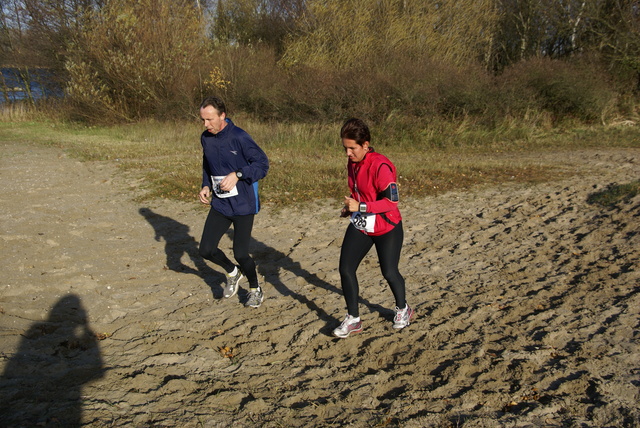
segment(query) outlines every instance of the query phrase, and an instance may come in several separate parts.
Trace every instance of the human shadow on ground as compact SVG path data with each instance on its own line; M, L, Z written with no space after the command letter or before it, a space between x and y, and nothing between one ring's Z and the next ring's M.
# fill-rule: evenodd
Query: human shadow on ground
M60 299L52 308L46 321L34 323L23 335L17 351L9 360L0 379L0 426L49 426L78 427L82 425L83 385L104 375L104 371L96 334L90 329L85 311L78 296L70 294Z
M320 278L317 274L310 272L302 267L300 263L281 251L279 251L252 237L250 246L253 257L258 267L258 272L266 282L272 285L277 292L283 296L290 296L313 311L317 313L319 318L327 323L320 331L330 337L332 331L342 319L343 314L339 314L339 319L334 315L330 315L315 302L299 292L294 291L282 281L279 271L283 269L292 273L297 277L301 277L309 284L337 294L342 295L342 290ZM385 318L393 317L393 312L383 306L373 303L359 296L359 302ZM336 259L336 270L338 261ZM232 230L227 233L232 234Z
M214 298L219 299L223 297L223 291L222 284L225 280L225 275L209 267L204 259L200 256L198 248L198 243L194 237L190 235L190 228L186 225L166 216L161 215L148 208L140 208L139 212L148 222L154 229L156 241L164 240L165 244L166 263L167 268L173 271L183 273L199 275L211 289ZM181 259L185 254L191 259L195 268L184 264Z
M149 223L154 228L156 241L164 240L167 260L167 268L177 272L200 275L212 290L214 298L221 299L223 291L222 284L227 279L223 272L219 272L208 266L206 261L200 256L196 239L189 234L190 227L169 217L158 214L147 208L140 208L139 212ZM329 335L337 323L336 316L328 314L315 302L304 295L294 291L281 280L279 272L281 268L292 273L297 277L303 277L307 283L334 293L342 294L342 290L336 287L303 268L300 263L294 260L288 255L252 237L250 244L250 251L258 267L258 272L281 296L290 296L316 313L320 319L327 322L327 326L320 331ZM393 316L392 311L379 305L374 304L360 297L360 302L379 314L387 319ZM194 265L195 269L182 263L181 259L184 254L188 255ZM237 297L243 301L247 298L248 290L240 290ZM226 232L229 239L233 242L233 227ZM222 250L228 253L232 250Z

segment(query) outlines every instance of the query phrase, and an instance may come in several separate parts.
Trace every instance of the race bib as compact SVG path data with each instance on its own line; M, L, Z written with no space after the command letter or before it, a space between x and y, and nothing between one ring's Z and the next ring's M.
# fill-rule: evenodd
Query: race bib
M359 230L364 231L369 233L373 233L376 219L376 214L355 212L351 214L350 220L353 225Z
M226 177L224 176L211 176L212 183L213 189L213 193L219 198L225 198L232 197L238 195L238 191L235 185L231 191L224 191L220 189L220 185L221 181Z

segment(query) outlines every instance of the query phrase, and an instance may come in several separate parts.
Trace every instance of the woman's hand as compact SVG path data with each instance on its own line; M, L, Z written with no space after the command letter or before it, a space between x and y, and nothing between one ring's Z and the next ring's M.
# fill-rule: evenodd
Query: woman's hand
M345 209L349 212L358 212L359 210L359 206L360 202L350 197L345 197L344 200Z

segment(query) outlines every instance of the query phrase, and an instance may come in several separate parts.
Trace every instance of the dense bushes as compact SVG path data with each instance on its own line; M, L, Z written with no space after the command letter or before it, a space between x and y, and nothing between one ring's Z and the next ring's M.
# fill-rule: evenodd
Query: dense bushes
M636 119L640 79L637 60L640 44L636 9L626 7L613 12L600 3L566 2L566 7L552 1L515 3L502 0L424 2L420 0L228 0L215 2L183 0L84 0L80 2L61 2L61 16L38 12L51 3L47 0L21 0L30 7L20 8L16 1L0 19L0 61L5 61L11 51L15 62L26 62L30 48L41 53L55 52L55 64L64 64L64 70L51 66L65 82L72 117L90 122L130 122L145 119L180 119L197 115L197 106L204 96L215 93L225 98L231 110L247 112L265 120L334 122L356 115L378 124L392 121L424 124L449 121L490 128L523 121L528 125L554 126L568 120L590 123L618 116ZM45 35L38 44L28 44L34 35ZM28 30L21 30L22 21L32 23Z
M505 120L528 120L534 112L539 115L547 115L555 125L569 119L584 122L605 121L616 112L616 93L613 82L596 62L537 59L524 61L495 76L475 65L460 66L418 58L387 58L385 62L375 62L364 67L345 70L305 66L284 68L264 49L229 48L224 54L219 54L225 61L220 61L222 71L231 81L230 90L224 93L231 105L262 118L292 121L338 121L348 116L357 115L379 123L392 116L406 116L420 118L424 121L440 119L453 120L464 117L484 126L494 126Z
M69 77L67 91L75 116L92 122L131 121L152 117L161 119L183 116L194 109L194 100L200 98L202 74L206 69L207 50L203 33L204 23L198 13L189 2L144 0L133 2L122 0L110 0L101 9L93 11L93 16L85 32L78 34L71 47L66 66Z
M500 86L502 91L503 109L512 115L521 116L528 111L545 111L551 114L555 121L562 121L566 119L575 119L586 122L591 122L599 120L606 121L607 115L613 113L612 107L616 99L616 94L610 78L597 63L582 61L562 61L546 59L535 59L517 64L506 70L500 79Z
M374 122L381 122L391 117L407 116L427 121L439 119L452 120L464 117L482 125L491 127L505 120L529 120L532 114L547 114L555 125L567 120L586 122L604 121L622 111L616 107L617 94L611 78L595 64L547 59L524 61L506 69L500 76L494 76L477 65L460 66L418 58L387 58L385 63L380 62L346 70L310 66L282 67L272 49L260 45L248 47L239 46L219 48L210 56L208 65L193 58L193 63L182 65L173 61L160 62L134 51L128 55L138 57L136 64L150 59L146 74L137 74L125 66L124 57L118 66L112 57L110 66L90 66L88 62L70 63L72 98L80 112L89 119L105 118L134 120L146 116L159 118L194 114L199 98L208 93L215 93L225 98L232 110L243 111L265 120L304 121L339 121L349 116L360 116ZM219 73L217 80L204 78L200 84L195 69ZM157 67L169 67L162 72Z

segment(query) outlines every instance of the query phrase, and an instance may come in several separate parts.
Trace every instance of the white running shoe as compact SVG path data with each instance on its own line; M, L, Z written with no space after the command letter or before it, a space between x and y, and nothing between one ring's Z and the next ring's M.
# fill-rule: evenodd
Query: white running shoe
M260 307L260 306L264 299L264 294L261 288L259 289L250 289L250 291L248 299L246 303L245 302L245 306L250 307L256 308Z
M344 338L348 337L352 333L358 333L363 330L361 321L348 314L347 315L344 320L340 325L340 326L333 330L333 334L335 337Z
M414 315L414 310L406 303L406 307L402 310L397 307L395 308L396 314L394 320L393 328L397 329L401 329L409 325Z
M229 298L233 297L237 292L239 283L243 276L239 269L237 269L237 274L233 276L227 275L227 283L224 289L224 297Z

